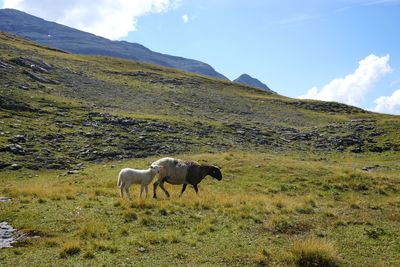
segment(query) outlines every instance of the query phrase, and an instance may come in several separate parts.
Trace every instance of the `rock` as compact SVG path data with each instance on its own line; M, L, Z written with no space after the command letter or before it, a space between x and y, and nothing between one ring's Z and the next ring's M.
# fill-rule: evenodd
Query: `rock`
M142 247L139 247L138 250L139 252L143 253L147 251L146 248Z
M10 144L8 145L7 145L5 150L10 152L14 154L21 155L25 155L26 153L25 149L21 146L17 144Z
M375 169L380 167L380 165L374 165L372 166L367 166L362 168L363 171L365 171L369 172Z
M12 242L13 244L16 240L16 239L14 235L16 231L11 225L4 221L2 222L0 222L0 249L3 248L7 248L12 247Z
M13 200L12 198L8 197L1 197L0 195L0 202L9 202Z
M18 86L20 87L19 88L23 90L28 90L30 88L29 85L23 84Z
M361 153L365 151L360 147L357 147L353 149L352 148L351 152L356 153Z
M84 164L85 163L81 163L77 164L74 168L74 170L79 170L83 168Z
M21 135L17 135L10 139L9 140L10 142L15 143L26 142L28 140L26 135L24 134L19 134Z
M46 62L41 60L20 57L16 59L14 59L14 61L15 63L21 66L30 68L33 70L45 73L49 73L52 69L52 66Z
M70 170L66 173L69 175L78 174L79 172L79 170Z
M10 69L15 67L11 65L10 64L6 63L5 62L0 60L0 68L5 69Z
M4 169L10 166L11 164L4 162L0 161L0 170L3 169Z
M22 168L21 166L15 163L11 165L10 168L12 170L18 170Z
M371 137L375 137L380 136L385 134L385 131L376 131L372 132L368 135Z
M64 123L60 125L62 128L73 128L73 125L65 123Z
M41 150L44 154L49 155L53 153L48 149L46 148L42 148Z
M332 141L337 147L341 146L346 147L354 145L363 145L363 140L359 137L355 135L351 135L349 136L341 137L339 136L335 137Z
M61 84L57 81L45 78L33 72L26 70L24 70L23 73L27 75L31 78L37 81L42 83L55 84Z
M383 147L375 146L368 149L372 152L380 153L391 149L387 147Z
M27 104L13 99L8 97L2 96L0 96L0 108L17 111L23 111L38 112L39 110L31 107Z

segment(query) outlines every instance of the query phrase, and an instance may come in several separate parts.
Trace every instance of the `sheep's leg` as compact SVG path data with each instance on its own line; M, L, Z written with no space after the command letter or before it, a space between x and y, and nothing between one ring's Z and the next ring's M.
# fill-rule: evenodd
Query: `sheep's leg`
M144 185L141 185L139 197L141 199L142 198L142 194L144 189Z
M163 179L159 185L160 185L160 187L164 192L169 199L170 195L169 192L165 189L164 184L166 177L164 178Z
M119 186L120 190L120 195L122 199L124 194L124 192L123 194L124 186L122 184Z
M157 181L153 184L153 198L157 198L156 193L157 188L159 184L159 180Z
M179 196L180 198L186 189L187 185L188 184L183 184L181 192Z
M193 187L196 193L197 195L198 193L198 185L197 184L193 184Z
M157 198L156 193L157 187L160 186L160 187L164 192L169 199L170 194L169 193L164 187L163 183L164 183L167 177L165 177L161 179L159 178L153 185L153 198Z
M130 192L129 191L129 187L127 186L125 186L125 190L128 197L130 201L131 199Z
M147 200L148 194L148 185L145 185L145 196Z

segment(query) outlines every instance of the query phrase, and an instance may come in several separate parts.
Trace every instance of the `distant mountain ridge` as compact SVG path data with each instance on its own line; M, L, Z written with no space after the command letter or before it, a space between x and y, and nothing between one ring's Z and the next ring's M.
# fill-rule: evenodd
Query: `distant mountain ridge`
M56 23L47 21L18 10L12 9L0 9L0 31L10 32L42 44L70 52L81 54L87 54L100 55L124 58L180 69L185 71L197 73L225 80L229 80L225 76L219 73L210 65L200 61L155 52L137 43L131 43L124 41L114 41Z
M257 79L250 76L251 75L245 74L243 74L233 81L237 83L243 84L261 89L269 92L273 92L274 93L268 86Z

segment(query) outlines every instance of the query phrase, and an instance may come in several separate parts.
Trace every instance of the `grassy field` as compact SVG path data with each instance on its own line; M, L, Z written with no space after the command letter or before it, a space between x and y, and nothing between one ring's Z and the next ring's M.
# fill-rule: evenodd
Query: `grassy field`
M229 152L221 154L180 155L178 157L221 165L224 178L219 182L208 177L200 186L200 193L197 197L191 188L182 197L178 198L179 187L168 185L172 192L171 199L166 199L162 192L158 200L137 198L138 186L132 188L133 200L119 199L116 177L120 168L128 166L143 168L157 158L150 158L90 165L78 174L65 176L62 171L34 171L2 172L0 180L2 187L0 193L14 198L13 202L0 203L1 210L0 221L8 221L18 228L39 236L20 243L14 248L1 251L0 262L5 266L20 266L28 263L32 266L94 266L99 265L134 266L206 265L253 266L260 265L289 266L322 259L336 266L398 266L400 245L400 202L398 196L400 188L400 168L396 157L387 155L378 159L365 155L356 158L349 155L321 157L317 155L289 155L239 152ZM368 172L361 169L372 163L380 166Z
M15 244L14 248L0 249L0 266L170 266L174 264L180 266L400 266L400 201L398 196L400 188L400 117L373 113L339 103L293 99L229 82L166 68L120 59L62 53L0 32L0 197L12 197L12 201L0 203L0 218L31 237ZM119 197L116 183L119 170L124 167L145 168L153 161L168 154L222 166L223 181L208 178L201 183L199 196L190 188L178 199L179 187L167 186L174 194L167 200L160 190L158 200L146 199L128 201ZM20 58L40 64L45 62L51 65L47 71L39 70L30 64L22 64ZM45 78L47 82L31 79L32 74ZM136 185L132 192L135 196L139 193Z

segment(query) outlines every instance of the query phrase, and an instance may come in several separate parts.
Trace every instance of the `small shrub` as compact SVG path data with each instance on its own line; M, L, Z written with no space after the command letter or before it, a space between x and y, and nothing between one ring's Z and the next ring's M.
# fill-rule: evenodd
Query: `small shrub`
M53 240L49 240L45 242L45 245L48 247L55 247L59 245L56 241Z
M60 256L61 258L65 258L79 254L81 252L80 243L76 241L72 241L74 242L69 242L64 244L62 251L60 252Z
M272 261L272 257L270 253L264 248L262 248L259 254L254 259L257 266L270 266L270 264Z
M269 230L276 234L301 234L307 232L312 228L310 224L304 222L293 220L284 217L282 218L276 219L270 222L266 227Z
M93 252L89 251L88 251L83 254L83 258L87 259L91 259L95 258L95 256Z
M105 230L105 228L103 224L94 220L89 220L82 225L79 232L82 238L95 238L100 236L104 234Z
M363 191L368 191L369 188L368 185L361 183L359 184L357 184L353 185L353 190L358 192Z
M374 229L365 229L365 233L368 237L373 239L377 239L381 236L385 235L386 233L384 229L382 228L376 228Z
M316 208L317 206L317 205L314 199L309 198L309 199L306 200L305 203L313 208Z
M134 212L127 212L126 214L125 212L124 219L126 223L129 223L137 220L138 218L137 214Z
M293 257L294 262L297 266L306 267L335 267L340 265L340 260L337 252L331 243L323 240L315 239L307 239L309 240L295 241L293 244L290 251Z
M275 203L276 208L281 209L285 208L286 206L283 202L279 201Z
M155 224L155 223L154 219L147 217L148 218L144 217L146 218L142 218L140 222L140 224L141 224L145 226L154 226Z
M312 214L314 213L314 209L312 207L308 206L301 206L303 207L298 207L294 210L296 210L296 212L303 214Z
M121 236L129 236L129 232L125 229L121 230Z
M76 198L72 195L67 195L66 198L66 200L73 200Z
M168 211L167 210L163 208L164 209L162 209L159 211L160 215L165 216L169 215L168 214Z
M116 246L110 242L101 241L93 244L93 248L95 251L102 252L107 252L107 251L112 254L113 254L119 251L118 250Z

